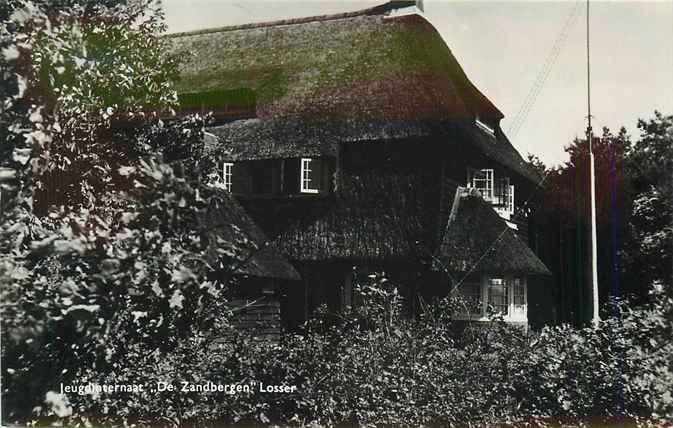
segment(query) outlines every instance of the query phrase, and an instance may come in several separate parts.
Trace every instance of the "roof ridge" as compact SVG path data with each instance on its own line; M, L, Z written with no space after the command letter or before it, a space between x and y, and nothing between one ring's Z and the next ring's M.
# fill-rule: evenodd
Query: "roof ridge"
M414 5L416 1L397 1L391 0L384 4L355 11L296 18L269 21L218 27L198 30L188 31L166 34L165 37L172 38L207 34L232 31L271 27L302 24L313 22L321 22L352 18L360 16L366 16L381 15L392 10L400 8Z

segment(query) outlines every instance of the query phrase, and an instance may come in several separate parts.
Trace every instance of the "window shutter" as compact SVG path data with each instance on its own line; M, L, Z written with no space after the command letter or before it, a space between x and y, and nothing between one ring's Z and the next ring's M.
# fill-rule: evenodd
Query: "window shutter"
M300 192L300 159L285 159L284 178L283 193L288 194L295 194Z
M231 193L251 193L251 177L250 173L249 166L243 163L237 163L239 162L233 164L232 171L232 182Z

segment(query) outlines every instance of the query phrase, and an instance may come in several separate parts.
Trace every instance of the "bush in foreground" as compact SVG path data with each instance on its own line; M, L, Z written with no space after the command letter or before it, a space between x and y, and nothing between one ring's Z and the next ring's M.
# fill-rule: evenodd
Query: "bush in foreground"
M461 331L448 319L457 306L447 299L430 307L419 321L409 321L400 316L400 297L393 289L379 283L376 287L365 287L361 306L339 317L322 312L306 325L304 335L284 335L277 344L263 343L231 331L218 347L208 340L195 339L163 354L130 353L113 374L89 373L89 381L123 383L170 381L179 389L181 382L252 385L251 393L206 393L170 392L101 397L88 395L68 397L73 410L70 423L85 415L94 421L138 423L142 425L188 425L219 426L237 423L397 425L538 425L598 423L630 423L664 425L673 418L673 378L671 333L673 326L673 299L658 294L651 306L632 311L623 304L614 304L614 316L603 321L598 328L553 327L529 335L498 320ZM297 385L297 393L259 393L259 385Z

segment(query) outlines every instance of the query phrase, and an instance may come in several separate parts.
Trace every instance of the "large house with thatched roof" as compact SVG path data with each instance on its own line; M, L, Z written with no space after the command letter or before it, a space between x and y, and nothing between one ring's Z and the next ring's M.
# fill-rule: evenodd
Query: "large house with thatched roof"
M522 158L499 127L503 114L472 84L435 28L418 13L402 13L399 6L413 6L413 2L395 2L356 12L181 33L170 36L175 52L189 59L182 65L179 92L183 111L212 111L216 122L207 132L206 153L218 162L218 183L233 195L270 240L270 247L292 263L302 279L268 275L266 294L279 302L282 317L288 328L302 323L317 306L324 304L335 310L351 304L353 281L358 272L384 271L401 287L413 314L419 302L454 291L478 303L464 314L472 319L485 319L488 304L509 321L527 322L527 288L530 278L550 272L529 247L526 202L539 185L541 177Z

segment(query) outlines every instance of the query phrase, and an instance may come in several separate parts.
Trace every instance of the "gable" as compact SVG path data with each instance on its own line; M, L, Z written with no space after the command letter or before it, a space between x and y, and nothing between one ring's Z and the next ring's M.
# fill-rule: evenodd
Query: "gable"
M533 252L507 225L492 208L490 204L482 199L478 192L461 187L456 190L451 210L436 258L435 269L440 270L445 269L456 272L472 272L502 274L507 273L516 273L546 275L551 274L546 266Z

